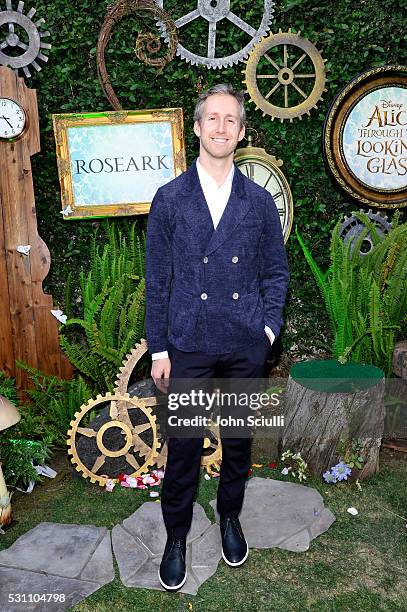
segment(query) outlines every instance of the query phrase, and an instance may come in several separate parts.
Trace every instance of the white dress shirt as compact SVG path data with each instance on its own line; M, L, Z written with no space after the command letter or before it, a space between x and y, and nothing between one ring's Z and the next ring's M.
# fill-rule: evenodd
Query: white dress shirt
M234 163L229 173L222 185L218 186L216 181L202 166L198 158L196 165L199 179L211 216L215 230L219 222L225 209L231 193L234 171ZM152 354L152 360L168 358L168 351L161 352ZM275 336L271 329L265 325L265 331L270 340L271 344L275 341Z

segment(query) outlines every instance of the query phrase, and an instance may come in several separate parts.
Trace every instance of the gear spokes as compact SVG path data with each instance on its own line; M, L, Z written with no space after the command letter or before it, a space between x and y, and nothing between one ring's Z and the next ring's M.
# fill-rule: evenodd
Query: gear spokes
M323 99L322 95L325 90L325 60L321 56L314 44L290 30L285 33L281 31L264 38L255 46L246 63L246 68L243 72L248 92L257 109L263 110L263 116L269 114L273 119L278 118L282 121L287 118L291 121L298 116L301 120L303 114L310 114L310 108L317 108L318 101ZM271 87L264 96L259 89L259 83L271 82ZM270 51L276 51L277 46L281 48L281 61L276 61L278 56L271 57ZM289 101L293 91L301 101L294 105L290 106ZM308 93L310 87L306 84L313 80L312 90ZM313 68L303 70L305 66L311 63ZM276 99L278 95L281 102L277 103ZM300 53L298 58L298 49Z
M200 64L205 65L209 68L220 68L230 66L245 59L255 43L268 31L274 9L274 0L264 0L264 8L260 24L257 29L230 10L230 0L197 0L197 8L175 20L175 26L179 29L199 18L205 19L208 23L207 56L198 55L178 43L177 54L192 64ZM216 47L218 31L218 25L225 20L252 37L251 41L240 50L233 54L222 57L216 57ZM161 8L165 8L163 0L155 0ZM168 35L164 27L159 23L164 36Z
M24 1L19 1L16 10L13 11L12 0L6 0L6 10L0 12L0 27L4 25L8 25L8 33L0 44L0 64L8 66L18 73L18 69L22 69L26 77L31 77L29 66L32 66L36 71L41 71L41 66L37 60L48 62L48 56L41 51L51 49L51 44L42 41L43 38L50 36L50 32L40 30L45 21L42 17L34 22L32 19L36 12L36 8L31 8L26 16L23 12L24 6ZM7 54L6 49L22 49L24 53L12 55ZM24 42L18 32L24 30L29 43Z
M133 398L126 394L114 394L108 393L104 396L98 395L96 400L91 400L77 412L68 432L68 452L71 456L71 462L75 465L75 469L92 482L98 482L101 486L105 484L106 476L99 471L105 467L109 477L115 477L124 469L122 465L127 465L134 470L132 477L147 472L149 467L155 464L160 446L157 435L156 424L156 418L150 407L145 406L138 398ZM81 424L95 409L110 402L108 415L97 424L98 418L94 418L89 424ZM138 417L142 417L145 422L133 423L129 413L136 409ZM82 436L93 442L85 450L80 446ZM148 431L151 435L151 444L142 439L141 435ZM110 448L105 438L114 435L114 449ZM143 453L137 451L137 448L142 448ZM120 467L116 466L120 460ZM116 430L120 432L119 437Z

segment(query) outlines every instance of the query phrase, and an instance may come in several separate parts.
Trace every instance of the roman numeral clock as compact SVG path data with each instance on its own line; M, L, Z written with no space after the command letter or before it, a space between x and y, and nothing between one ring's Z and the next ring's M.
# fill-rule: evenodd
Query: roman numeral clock
M69 378L73 369L59 348L58 322L51 312L53 308L52 297L43 293L42 282L47 275L50 267L50 256L48 248L38 234L31 162L30 157L40 151L38 112L36 91L25 86L24 80L9 68L0 66L0 368L9 376L15 377L19 389L27 388L27 378L24 372L16 368L15 361L20 360L46 373Z
M287 180L280 168L283 164L282 160L278 160L273 156L269 154L262 148L252 146L252 139L250 135L248 137L248 147L237 149L234 158L236 165L245 175L256 183L265 188L272 196L277 207L279 213L284 239L286 243L291 230L293 219L293 197Z

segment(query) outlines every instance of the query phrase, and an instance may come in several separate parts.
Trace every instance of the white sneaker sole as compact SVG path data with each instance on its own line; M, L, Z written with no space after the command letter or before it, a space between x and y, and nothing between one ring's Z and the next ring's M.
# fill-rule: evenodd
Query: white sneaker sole
M158 577L160 582L164 589L171 591L174 591L182 587L186 581L187 577L187 570L186 570L184 579L183 580L179 585L173 586L169 586L164 583L161 578L159 570L158 573Z
M247 549L246 553L244 557L241 561L234 563L230 562L225 556L222 547L222 557L227 565L231 566L232 567L236 567L241 565L245 562L247 558L249 553L249 548L247 544Z

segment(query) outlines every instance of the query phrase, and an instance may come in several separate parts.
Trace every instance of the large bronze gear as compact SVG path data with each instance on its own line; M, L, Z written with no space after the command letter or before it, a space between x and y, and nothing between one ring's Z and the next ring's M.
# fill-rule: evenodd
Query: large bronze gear
M25 16L23 12L24 6L24 1L19 1L16 11L12 8L12 0L6 0L6 10L0 12L0 27L4 25L8 25L8 34L2 42L0 39L0 65L4 65L10 67L17 73L22 69L26 77L32 77L28 66L32 66L35 70L40 71L42 67L37 60L48 62L48 56L43 54L42 50L50 50L51 44L43 42L43 38L51 36L49 31L44 31L40 29L45 22L43 17L34 22L32 19L37 11L32 7ZM4 50L8 48L18 48L24 50L21 54L16 56L8 55ZM28 39L28 44L26 44L15 30L16 26L21 30L25 30L26 35Z
M282 122L287 118L291 122L296 118L302 119L302 115L306 114L310 115L310 110L317 107L318 101L323 99L322 95L325 90L325 62L315 45L307 39L300 36L300 32L294 33L290 28L288 32L279 31L264 38L255 46L246 62L246 67L243 73L245 77L243 82L246 86L252 102L256 105L256 110L260 109L265 117L267 113L272 119L277 118ZM296 84L295 79L309 79L314 77L315 81L312 92L308 95ZM296 74L295 70L307 56L314 66L314 73ZM304 100L295 106L288 106L288 89L291 85ZM283 46L283 65L281 66L268 55L268 51L277 46ZM279 106L271 103L269 99L277 90L280 86L284 86L284 106ZM263 56L274 70L274 74L257 74L257 65ZM268 79L275 80L275 84L264 97L258 87L258 79ZM289 56L288 51L289 46L297 47L303 51L302 55L292 66L288 65Z
M106 484L106 476L114 478L108 474L98 474L99 470L105 465L106 458L125 457L126 463L134 469L132 476L137 476L148 471L149 467L155 465L160 445L157 434L156 425L156 417L152 412L151 408L146 406L137 398L131 397L127 394L108 393L104 396L98 395L96 399L92 399L86 404L82 405L71 422L67 440L68 452L76 470L82 474L84 478L89 478L92 483L98 482L101 487ZM97 448L100 453L91 467L85 465L79 456L77 450L77 439L80 435L96 439ZM83 418L97 406L105 404L111 402L109 411L110 421L103 424L97 431L91 428L80 425ZM117 450L110 450L103 444L103 435L111 428L121 429L126 439L124 446ZM144 453L145 461L140 464L134 454L130 449L140 445L140 434L150 429L152 430L152 443L149 451ZM139 425L133 425L128 414L129 409L137 409L145 415L146 422ZM119 412L118 405L126 406L125 418L123 420Z
M127 393L132 373L138 362L148 349L146 340L141 339L126 357L120 370L115 385L115 392L122 395ZM210 426L204 441L204 450L201 462L201 466L206 469L208 473L212 474L214 470L219 470L222 455L221 442L218 429L214 426ZM161 449L158 453L156 460L157 468L165 467L167 459L168 446L160 433L159 425L157 425L157 435L161 445ZM148 397L146 398L138 398L140 405L153 408L159 404L159 398L155 397ZM127 419L126 413L127 409L123 402L118 401L117 404L118 411L121 419ZM142 457L145 450L145 446L142 440L135 440L134 447Z

